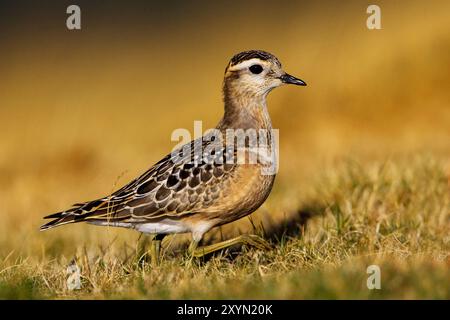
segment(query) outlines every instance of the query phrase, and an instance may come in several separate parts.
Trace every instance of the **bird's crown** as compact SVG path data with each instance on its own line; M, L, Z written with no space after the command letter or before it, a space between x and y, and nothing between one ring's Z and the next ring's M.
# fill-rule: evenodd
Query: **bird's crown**
M245 61L253 59L258 59L264 61L273 61L279 65L281 68L281 64L277 58L272 54L268 52L261 50L247 50L249 51L244 51L237 54L233 56L230 62L229 67L234 66L239 64Z

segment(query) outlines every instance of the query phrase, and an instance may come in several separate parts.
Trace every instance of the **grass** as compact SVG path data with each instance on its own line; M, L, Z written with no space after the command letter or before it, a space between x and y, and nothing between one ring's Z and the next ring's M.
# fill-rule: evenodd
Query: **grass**
M308 191L297 211L291 213L281 225L263 218L252 232L260 234L273 244L273 249L265 252L240 246L190 264L183 251L183 244L168 246L172 239L164 242L164 258L160 266L154 267L147 263L137 263L139 241L135 241L135 248L130 248L128 244L117 244L112 240L108 247L77 247L76 260L82 275L82 290L69 291L66 285L68 258L58 255L66 239L55 240L41 257L14 258L8 256L2 260L0 275L0 297L8 299L62 298L197 299L211 298L274 299L312 299L316 298L351 299L381 298L386 299L450 298L449 238L450 200L447 176L441 162L429 156L361 165L358 161L348 160L324 171ZM368 266L374 264L381 267L381 290L369 290L366 285Z

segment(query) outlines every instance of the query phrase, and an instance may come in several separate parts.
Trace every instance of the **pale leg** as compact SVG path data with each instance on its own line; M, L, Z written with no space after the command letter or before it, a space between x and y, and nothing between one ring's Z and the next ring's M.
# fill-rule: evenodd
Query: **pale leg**
M219 250L224 249L237 244L243 244L252 246L257 248L261 250L268 250L271 248L267 241L256 235L240 235L240 236L214 244L201 247L198 247L198 241L192 241L188 249L191 257L201 257L208 254Z

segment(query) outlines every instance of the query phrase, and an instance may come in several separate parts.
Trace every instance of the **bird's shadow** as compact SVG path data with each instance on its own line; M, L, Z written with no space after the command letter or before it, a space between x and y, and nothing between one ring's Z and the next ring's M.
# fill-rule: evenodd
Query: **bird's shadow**
M327 207L322 204L316 203L312 203L301 207L281 221L277 223L272 222L268 224L264 231L263 237L273 245L279 245L287 240L291 238L301 238L304 234L311 219L318 216L322 216L326 210Z
M267 241L270 246L274 249L291 239L298 239L303 237L309 222L312 218L324 215L328 206L317 202L313 202L303 206L290 214L284 219L282 221L276 222L269 218L258 226L255 226L252 221L253 229L252 233L257 235ZM205 262L216 256L225 257L230 260L234 260L241 254L243 245L235 245L228 248L216 251L201 258L200 261ZM217 235L221 232L219 228L202 242L203 245L208 245L225 239L221 236Z

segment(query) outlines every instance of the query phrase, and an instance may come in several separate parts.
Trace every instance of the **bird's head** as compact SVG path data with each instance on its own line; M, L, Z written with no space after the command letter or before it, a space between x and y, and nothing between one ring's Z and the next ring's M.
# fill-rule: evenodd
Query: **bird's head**
M265 96L273 89L283 84L291 84L305 86L305 82L295 77L290 75L283 70L280 62L275 56L267 52L259 50L251 50L236 54L230 61L225 71L224 86L225 94L241 95L248 96Z

